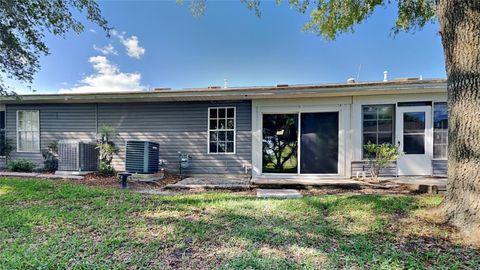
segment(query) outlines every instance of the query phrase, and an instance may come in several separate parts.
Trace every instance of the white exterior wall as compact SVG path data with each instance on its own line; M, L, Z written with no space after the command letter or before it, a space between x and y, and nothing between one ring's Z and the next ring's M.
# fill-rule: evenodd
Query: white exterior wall
M280 178L299 177L299 175L273 174L262 174L262 113L291 113L339 111L339 175L301 175L302 178L351 177L351 165L352 161L362 161L362 105L395 104L399 102L410 102L421 101L444 102L448 101L446 91L442 93L409 94L350 96L343 97L307 98L279 99L257 100L253 100L252 105L252 176L257 177ZM433 130L429 130L428 134L433 134ZM433 122L433 108L431 120Z
M362 159L362 107L364 105L395 104L399 102L431 101L434 102L447 102L447 93L431 93L429 94L416 94L394 95L359 96L353 97L352 114L352 120L351 118L353 134L352 138L353 156L352 161L361 161ZM432 115L431 119L433 128L433 107L432 110ZM433 129L428 133L433 134ZM396 105L394 109L398 109Z
M350 174L351 154L351 133L352 135L350 122L351 116L351 111L352 97L340 97L336 98L317 98L285 99L253 100L252 105L252 177L258 177L281 178L296 177L296 175L276 174L270 174L262 175L262 113L291 113L314 112L339 112L339 148L338 169L339 173L335 175L302 175L302 177L315 178L320 176L325 177L343 177Z

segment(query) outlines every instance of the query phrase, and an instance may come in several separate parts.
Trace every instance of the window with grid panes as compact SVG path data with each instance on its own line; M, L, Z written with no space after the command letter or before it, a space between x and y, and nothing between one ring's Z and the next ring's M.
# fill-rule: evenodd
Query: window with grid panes
M223 153L235 153L235 144L236 112L235 107L215 107L209 108L208 135L209 139L209 143L208 152L212 154Z

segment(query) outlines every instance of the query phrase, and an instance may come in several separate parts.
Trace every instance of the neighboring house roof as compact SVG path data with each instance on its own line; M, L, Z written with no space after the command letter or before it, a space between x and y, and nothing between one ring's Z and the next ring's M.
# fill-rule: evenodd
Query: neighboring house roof
M87 103L110 102L142 102L165 101L199 101L222 100L245 100L275 98L298 98L321 97L329 97L394 94L425 93L447 93L447 84L445 79L409 80L394 80L386 82L366 82L331 84L303 85L283 85L260 87L240 87L222 88L218 87L183 89L157 89L145 91L133 91L86 93L42 94L19 95L20 98L12 97L0 97L0 103Z

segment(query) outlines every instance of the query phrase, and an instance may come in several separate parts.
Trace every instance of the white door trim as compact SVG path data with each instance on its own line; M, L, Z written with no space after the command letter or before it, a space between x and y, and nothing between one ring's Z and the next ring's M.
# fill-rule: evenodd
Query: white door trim
M283 178L293 178L301 176L303 178L334 177L338 178L338 177L346 175L347 152L346 147L348 143L346 131L350 130L350 104L343 105L339 104L329 105L313 105L309 104L301 105L286 104L272 105L273 104L264 105L260 104L256 105L254 101L252 105L252 173L254 177ZM300 163L296 174L274 174L262 173L262 143L263 113L298 113L300 118L300 113L314 113L316 112L338 112L339 129L338 164L338 174L300 174ZM298 155L300 155L300 151L298 151ZM350 161L348 157L348 164Z
M397 163L399 175L431 175L432 173L433 142L432 108L431 106L410 106L402 107L397 106L396 117L396 141L400 144L399 149L404 152L404 138L403 134L404 128L404 113L409 112L425 112L425 121L424 146L425 150L424 154L406 154L406 153L399 158Z

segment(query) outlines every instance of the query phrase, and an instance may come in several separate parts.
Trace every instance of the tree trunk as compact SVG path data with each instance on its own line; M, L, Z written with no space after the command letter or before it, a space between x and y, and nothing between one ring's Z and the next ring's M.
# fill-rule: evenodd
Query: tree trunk
M448 82L449 132L448 161L448 182L446 199L444 204L446 217L448 221L457 226L462 230L469 233L480 232L480 0L437 0L437 11L445 57Z

